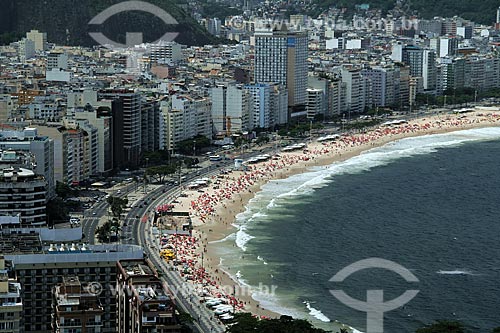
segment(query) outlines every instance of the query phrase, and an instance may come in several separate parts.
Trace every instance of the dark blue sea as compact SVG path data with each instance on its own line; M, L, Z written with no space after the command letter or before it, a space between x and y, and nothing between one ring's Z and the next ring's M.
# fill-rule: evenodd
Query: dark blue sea
M314 168L305 173L266 184L235 221L238 231L217 243L222 265L240 284L252 287L254 297L266 308L309 320L319 327L337 332L335 322L344 323L362 332L366 332L366 314L343 305L329 291L339 288L355 299L366 300L367 290L376 289L384 290L384 300L390 300L410 289L419 289L419 294L404 306L384 314L384 333L411 332L438 319L461 320L472 332L488 332L500 324L500 128L487 128L405 139L371 150L349 160L324 167ZM366 269L353 274L340 284L329 281L338 271L354 262L368 258L381 258L401 264L416 276L420 282L409 283L396 273L381 269ZM277 286L275 294L267 294L262 286Z

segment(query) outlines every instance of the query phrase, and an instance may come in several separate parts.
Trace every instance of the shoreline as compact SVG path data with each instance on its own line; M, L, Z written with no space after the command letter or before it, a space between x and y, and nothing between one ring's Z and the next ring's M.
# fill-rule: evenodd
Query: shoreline
M192 203L204 196L195 190L184 191L188 196L177 198L180 202L180 207L173 210L189 210L195 226L195 234L201 241L203 250L207 259L207 272L212 275L221 286L242 285L228 273L234 273L223 270L217 251L219 241L240 230L233 225L238 214L244 212L249 202L261 189L263 185L273 180L282 179L301 173L307 172L310 167L326 166L347 160L371 149L376 148L401 139L427 135L442 134L476 128L496 127L500 126L500 109L496 110L477 110L466 115L458 114L436 115L412 120L405 124L389 127L378 127L363 133L354 134L342 137L339 141L323 143L315 141L308 144L307 153L302 151L286 153L280 152L282 158L287 157L291 164L284 163L279 168L280 160L264 162L252 166L251 170L246 172L234 171L220 179L213 177L217 188L211 184L206 192L212 194L220 187L232 185L248 174L255 175L246 185L229 197L224 197L210 205L211 209L208 214L200 214L204 209ZM262 308L258 301L253 299L251 293L236 296L244 305L244 310L258 316L278 318L281 314ZM332 325L342 326L339 322L331 320ZM268 166L274 163L273 167Z

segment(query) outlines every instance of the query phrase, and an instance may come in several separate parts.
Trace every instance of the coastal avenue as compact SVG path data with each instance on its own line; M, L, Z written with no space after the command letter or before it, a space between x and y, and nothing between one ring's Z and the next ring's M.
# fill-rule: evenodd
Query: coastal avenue
M137 201L142 203L146 202L149 204L139 204L133 205L125 217L121 234L121 243L142 245L145 254L163 273L161 278L172 290L175 299L182 310L190 314L194 320L192 328L201 333L216 332L225 332L225 327L216 320L213 312L202 304L192 285L183 281L179 273L166 265L165 261L160 258L156 242L151 235L150 224L139 222L142 217L153 211L155 207L161 203L170 203L182 192L178 185L162 185L152 191L145 193L141 191L142 197ZM102 217L106 215L109 206L105 200L101 200L86 211L82 226L85 237L89 243L94 244L95 240L95 231ZM218 174L220 170L233 165L233 159L229 162L223 160L215 167L210 166L190 171L186 176L185 183L198 178ZM115 196L124 197L138 189L138 184L130 184L111 194ZM253 157L266 152L274 151L274 144L258 151L242 154L237 158L245 159Z

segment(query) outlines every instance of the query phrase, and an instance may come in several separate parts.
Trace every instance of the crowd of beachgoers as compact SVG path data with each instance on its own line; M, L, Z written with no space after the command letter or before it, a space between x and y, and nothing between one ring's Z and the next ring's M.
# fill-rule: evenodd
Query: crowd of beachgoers
M362 131L358 133L345 133L329 141L319 141L310 142L305 148L288 152L281 151L272 156L266 161L254 164L246 164L243 170L223 173L212 176L207 186L200 189L186 190L183 196L177 199L181 204L178 209L188 211L196 225L224 223L221 216L230 204L239 204L240 211L244 209L246 203L241 194L253 194L263 182L288 175L294 167L304 167L321 164L324 157L330 157L323 162L331 163L332 159L342 160L342 155L361 147L368 149L376 145L400 138L484 126L493 126L500 122L500 112L474 113L470 114L445 115L423 118L391 125L382 125L370 130ZM195 284L200 295L223 299L238 311L245 311L247 302L237 299L225 287L221 285L220 270L217 263L212 262L208 265L203 266L203 256L207 251L207 244L206 239L201 233L199 237L175 235L168 236L168 243L176 250L177 268L186 281L191 281Z

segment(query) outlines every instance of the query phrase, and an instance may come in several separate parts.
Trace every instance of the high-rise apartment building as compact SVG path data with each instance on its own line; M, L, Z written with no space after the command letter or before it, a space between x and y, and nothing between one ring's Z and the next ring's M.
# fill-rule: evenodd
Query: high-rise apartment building
M345 93L345 110L349 113L361 113L365 111L365 108L371 106L371 102L369 99L371 98L371 94L369 94L369 80L363 76L360 68L342 67L341 72L342 82L344 83L346 88Z
M172 96L170 104L164 103L162 106L162 111L165 122L165 132L166 146L168 150L173 151L176 149L178 143L184 140L193 138L197 136L202 136L211 139L212 135L211 110L212 108L210 99L201 96L177 94Z
M29 39L34 42L35 50L38 51L43 51L47 49L47 35L46 33L42 33L37 30L32 30L26 34L26 38Z
M50 71L54 69L65 70L68 68L68 56L66 53L58 52L50 52L47 56L47 60L46 71Z
M117 263L116 293L117 315L117 333L181 333L181 328L175 314L175 306L170 293L159 278L153 264L148 260L122 260Z
M289 32L284 24L281 30L267 30L255 32L255 54L254 79L257 84L262 83L278 83L284 85L288 91L288 105L291 111L290 117L305 116L307 77L308 40L307 33L303 32Z
M423 49L417 46L409 45L403 48L402 55L402 61L409 66L410 70L410 75L413 77L421 77L423 80L424 90L433 92L436 88L436 72L437 74L436 65L436 52L433 50Z
M14 271L13 270L13 266L11 261L6 261L3 256L0 256L0 332L13 333L17 333L24 332L21 322L22 318L21 317L23 306L21 295L21 284L16 280Z
M9 149L17 151L29 151L35 156L36 162L36 167L34 171L38 175L43 175L46 182L47 200L55 196L54 163L54 144L53 140L46 136L39 136L37 128L26 128L22 131L14 130L0 130L0 149Z
M229 84L221 84L210 89L210 94L212 102L211 114L214 130L215 133L220 134L221 133L230 135L236 133L240 133L249 129L249 117L251 105L251 101L249 97L248 91L244 89L243 85Z
M261 83L261 84L246 85L245 88L249 93L250 98L252 107L250 111L249 117L250 129L259 128L267 128L271 127L272 123L271 110L271 87L269 84L265 84Z
M9 150L0 152L0 215L11 215L20 214L21 224L28 225L46 225L46 182L43 176L37 175L33 170L35 163L34 156L30 153L18 152Z
M139 166L140 156L142 150L141 145L142 136L141 131L141 106L142 102L141 95L130 90L105 90L98 95L103 98L112 100L113 130L113 147L115 168L122 168Z
M98 139L97 146L98 144L97 163L97 172L102 175L109 174L113 168L113 146L112 148L113 140L112 132L113 120L111 114L111 102L109 102L109 106L100 106L96 109L89 104L82 108L77 108L74 114L74 118L78 123L78 120L83 120L88 121L97 131ZM100 104L104 104L102 101Z
M117 260L140 259L144 258L142 248L134 245L101 245L53 244L49 246L42 246L38 233L18 233L8 234L2 233L0 237L0 253L8 260L12 261L19 281L23 287L21 291L24 306L22 316L25 333L44 333L51 332L52 324L52 293L54 288L62 282L63 277L72 276L77 276L82 284L95 286L93 290L99 297L104 313L101 317L102 327L101 333L116 333L116 304L113 293L116 285L116 264Z
M175 42L170 42L160 41L155 44L148 45L150 61L158 63L176 63L183 59L182 49L181 45Z
M18 43L18 55L21 62L25 63L26 61L35 57L35 43L31 40L26 38L22 38Z
M75 332L84 333L102 333L102 318L104 314L104 309L101 304L98 297L89 286L83 286L78 277L78 276L62 276L62 283L54 287L52 305L53 310L52 314L52 332L57 333Z

